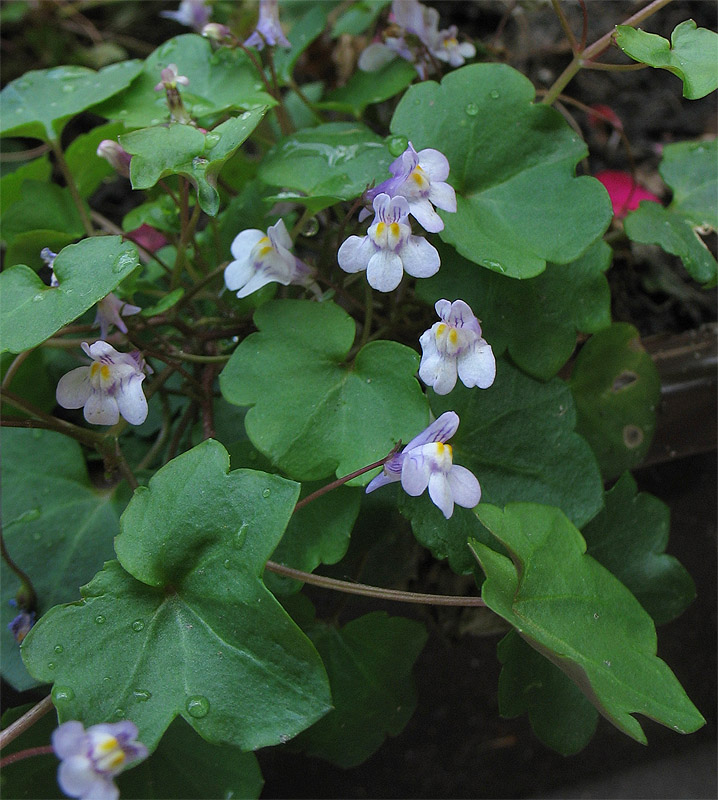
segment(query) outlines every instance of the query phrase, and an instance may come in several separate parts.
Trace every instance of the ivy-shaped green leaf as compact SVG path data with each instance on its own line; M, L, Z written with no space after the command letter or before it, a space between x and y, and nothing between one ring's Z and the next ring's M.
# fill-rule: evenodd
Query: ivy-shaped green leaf
M276 105L276 101L264 91L261 77L246 54L236 49L220 48L213 52L209 40L195 34L185 34L170 39L155 50L145 61L140 74L127 91L92 110L109 119L120 119L127 127L140 128L169 121L169 113L165 93L154 88L160 80L161 71L172 62L177 66L179 74L188 77L190 84L179 88L184 106L195 119L217 114L233 109L247 109Z
M435 276L417 283L417 294L432 305L439 299L464 299L480 319L484 336L497 356L506 349L514 362L530 375L542 379L552 378L569 359L575 348L577 332L594 333L610 324L610 291L604 273L611 261L611 248L602 240L589 248L583 256L568 265L549 264L544 272L534 278L518 281L487 270L479 270L448 246L439 246L442 268Z
M660 379L657 369L650 356L644 350L637 330L628 323L616 323L593 336L584 346L577 357L569 383L575 401L578 414L578 431L587 439L597 458L605 480L616 477L626 470L637 466L645 456L652 440L656 422L656 408L660 399Z
M517 502L502 509L482 503L477 510L479 518L509 551L510 559L475 541L470 544L487 577L481 593L488 606L513 625L527 642L563 670L578 686L604 716L627 735L645 744L643 729L632 714L640 713L685 734L696 730L706 723L666 664L656 656L656 635L652 620L631 593L610 572L585 553L585 540L558 508Z
M351 363L346 359L355 337L355 322L344 310L330 302L318 303L299 300L281 300L268 303L255 311L254 320L259 331L243 340L220 375L220 388L226 400L237 405L252 406L245 417L246 431L254 446L282 471L299 480L315 480L334 474L345 475L386 455L400 439L408 441L428 423L427 402L414 376L418 366L418 354L403 345L388 341L374 341L362 348ZM355 479L358 486L368 483L368 475Z
M670 42L661 36L623 25L616 26L615 41L619 48L632 59L638 62L647 64L652 67L666 69L680 78L683 83L683 96L689 99L700 99L718 88L718 34L706 28L698 28L693 20L686 20L678 25L672 32Z
M54 260L54 271L60 285L54 288L45 285L33 270L24 265L13 266L0 274L0 291L4 297L0 315L0 352L8 351L17 353L40 344L65 325L71 322L112 291L139 263L136 248L118 236L91 237L63 249Z
M298 60L312 42L320 36L325 29L328 15L332 9L331 4L326 2L315 4L310 4L304 14L293 24L288 32L287 37L291 44L291 49L277 48L274 55L275 71L281 85L288 85L292 82L294 69Z
M206 740L251 750L289 739L321 717L331 707L327 678L317 653L260 580L264 564L280 538L294 507L299 487L283 478L249 470L229 471L229 455L219 443L209 439L161 468L146 487L139 487L123 516L115 547L120 562L109 562L83 590L82 602L51 609L26 636L22 651L27 667L38 680L55 682L52 695L61 719L79 719L86 724L126 717L137 723L142 741L153 749L174 717L181 714Z
M108 139L116 142L119 134L124 130L124 126L118 122L111 122L96 127L87 133L81 135L74 139L65 152L65 157L68 168L74 177L78 191L81 197L86 198L93 194L105 178L117 175L116 171L107 160L97 155L97 148L101 141Z
M32 70L7 85L0 94L0 135L28 136L48 141L58 140L64 126L72 117L122 90L140 73L142 66L141 62L134 60L109 65L97 72L82 66L63 66L42 70Z
M354 767L363 762L381 746L387 735L396 736L402 731L414 712L417 699L410 670L428 638L424 627L415 621L399 617L390 617L384 612L374 612L353 620L340 628L316 621L305 629L320 653L328 671L334 708L327 715L297 737L292 746L346 768Z
M20 429L5 429L2 433L3 465L2 500L4 539L10 556L28 575L36 591L38 600L37 615L41 617L51 606L79 598L79 589L112 555L112 540L119 530L118 520L120 511L112 490L96 490L90 482L81 447L76 441L55 432ZM19 649L6 625L19 612L8 604L20 587L19 579L2 560L0 567L2 589L0 595L0 641L3 653L3 677L16 689L21 691L38 684L30 676L21 661Z
M435 148L445 154L452 169L448 179L457 191L457 213L439 212L446 225L440 236L471 261L511 277L528 278L543 272L547 261L564 264L575 260L604 233L613 216L607 193L600 183L591 177L575 177L575 165L588 154L586 146L556 110L533 102L535 91L529 80L511 67L500 64L474 64L457 69L444 77L440 84L427 80L410 88L399 103L390 125L393 133L408 136L416 149Z
M382 139L361 123L333 122L299 131L279 142L262 161L258 176L267 184L295 191L282 193L282 197L304 203L313 213L339 201L357 198L370 184L383 176L393 159Z
M120 137L121 144L133 157L130 164L130 177L134 189L146 189L152 187L163 177L169 174L183 174L197 187L199 204L203 211L212 216L216 215L219 208L220 198L216 187L218 175L223 165L238 149L260 122L267 109L262 107L228 120L206 134L191 125L175 124L142 129Z
M673 143L665 146L659 170L665 182L672 188L674 195L671 204L665 208L656 203L643 203L626 217L625 229L628 236L636 242L658 245L671 254L679 256L688 272L698 281L713 287L718 279L718 263L699 235L718 229L718 178L715 167L718 156L718 138L710 141Z
M598 723L598 712L581 691L558 667L530 646L514 631L510 631L499 643L497 653L503 666L499 677L498 692L499 711L502 717L513 718L528 712L531 727L539 740L563 755L573 755L581 751L593 737Z
M470 469L477 476L482 488L482 501L501 505L514 501L549 502L557 506L580 528L594 517L603 504L602 482L594 456L585 440L575 432L576 414L570 390L558 377L545 384L530 378L500 358L495 382L489 390L469 389L459 384L449 395L439 396L430 391L431 408L437 417L446 410L454 410L461 417L458 431L451 441L455 461Z
M589 553L615 575L633 594L657 624L663 624L679 616L695 597L695 586L689 574L677 559L665 553L670 528L670 512L666 505L650 494L637 492L636 482L629 473L625 473L605 496L605 507L582 531Z
M45 181L27 180L22 183L22 195L8 210L3 218L3 239L11 245L16 237L21 234L35 231L50 232L58 232L64 237L76 239L83 235L84 230L81 218L68 189Z
M398 57L374 72L364 72L358 69L345 85L334 90L317 106L321 108L329 109L351 114L358 118L362 115L367 106L387 100L402 91L418 77L414 65Z
M4 216L10 206L22 199L23 193L22 188L25 181L31 181L48 182L52 171L48 155L44 155L20 166L12 172L3 175L0 179L0 215ZM6 234L2 232L3 240ZM3 227L6 222L3 218Z

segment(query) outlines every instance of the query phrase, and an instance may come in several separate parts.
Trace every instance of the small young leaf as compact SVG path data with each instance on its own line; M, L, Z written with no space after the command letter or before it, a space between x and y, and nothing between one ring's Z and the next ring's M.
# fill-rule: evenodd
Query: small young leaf
M440 84L428 80L409 88L398 105L391 122L391 132L409 137L416 149L435 148L445 154L452 168L448 179L457 191L457 213L439 212L446 225L440 236L471 261L511 277L530 278L544 271L547 261L564 264L574 261L605 232L613 215L607 191L592 177L575 177L575 166L587 153L586 146L556 110L533 102L535 91L528 78L504 64L476 64L463 67L447 74Z
M218 175L223 165L238 149L259 123L266 112L267 107L262 107L228 120L206 134L189 125L177 124L147 128L124 135L120 139L121 144L133 157L130 164L130 177L134 189L146 189L152 187L164 176L170 174L182 174L189 178L197 189L200 207L211 216L216 215L219 208L220 197L216 187Z
M391 61L375 72L365 72L358 70L345 85L332 91L325 100L318 104L320 108L330 109L352 114L359 119L368 105L378 103L393 97L410 85L417 77L415 66L400 58Z
M625 218L626 234L635 241L648 244L657 244L669 253L679 256L688 272L697 280L711 286L718 280L718 263L698 234L718 229L718 178L715 167L718 156L718 138L708 142L684 142L666 145L659 170L666 183L673 189L674 197L667 209L655 203L643 203Z
M345 311L331 302L317 303L299 300L281 300L268 303L255 311L254 320L259 331L243 340L220 375L220 388L226 400L237 405L252 406L245 418L246 431L254 446L285 473L299 480L317 480L335 473L340 477L384 457L401 438L406 442L428 424L427 402L414 376L418 366L418 354L397 342L375 341L367 344L349 364L346 359L355 337L355 323ZM358 486L367 484L369 475L355 479Z
M528 712L531 727L539 740L563 755L573 755L581 751L593 737L598 723L598 712L581 691L560 669L525 642L515 631L511 631L499 643L497 653L503 666L499 677L498 698L500 715L506 718L513 718Z
M381 179L393 160L382 139L361 123L333 122L298 132L284 139L266 155L260 166L259 177L267 184L293 190L300 193L297 202L303 202L315 212L339 201L357 198L374 180Z
M141 72L142 64L138 61L126 61L110 65L97 72L81 66L62 66L49 69L30 71L7 85L0 94L0 136L15 135L37 138L47 141L58 140L64 126L70 118L124 89Z
M298 736L293 745L311 755L320 757L345 768L354 767L363 762L380 747L387 735L396 736L402 731L412 715L416 705L416 697L411 670L427 639L425 628L415 621L399 617L390 617L384 612L374 612L353 620L341 628L316 621L306 629L323 659L328 671L334 708L325 717Z
M33 271L24 265L13 266L0 274L0 290L4 296L0 315L0 352L8 351L17 353L40 344L65 325L71 322L112 291L139 263L136 249L131 243L122 241L120 236L91 237L63 249L54 260L54 270L60 285L54 288L45 285Z
M622 51L635 61L647 64L652 67L666 69L680 78L683 82L683 96L689 99L700 99L718 88L718 34L706 28L698 28L693 20L686 20L678 25L672 33L670 42L661 36L623 25L616 26L615 42Z
M183 34L161 44L145 61L140 74L127 91L92 110L105 118L121 120L127 127L141 128L169 121L169 113L165 93L154 88L160 79L162 69L173 63L177 66L178 74L188 77L190 84L179 88L184 106L195 119L220 113L232 109L247 109L276 105L276 101L264 91L260 75L246 54L236 49L220 48L214 52L208 39L195 34Z
M437 417L445 411L455 410L461 420L458 431L451 441L456 462L470 469L478 479L483 490L482 501L500 504L518 500L551 503L559 507L578 527L587 523L603 505L602 482L595 459L588 444L575 431L576 415L570 390L558 377L545 384L530 378L503 360L498 359L496 382L487 390L457 386L449 395L439 396L430 391L431 408Z
M643 349L637 330L627 323L616 323L593 336L584 346L577 357L569 383L576 405L578 416L577 430L587 439L597 457L604 479L613 478L640 463L650 446L656 423L656 408L660 398L660 380L657 369L651 358Z
M417 294L432 305L440 298L455 299L460 298L467 302L480 319L484 336L497 356L506 349L514 362L532 377L546 380L554 376L570 357L576 345L576 332L593 333L610 325L610 290L604 273L610 264L612 251L601 239L575 261L567 265L549 264L544 272L534 278L520 281L480 268L458 255L454 249L445 245L439 246L442 268L434 277L417 282Z
M55 432L23 429L5 429L2 433L3 464L2 501L5 544L11 557L30 577L38 597L37 617L41 616L53 605L78 599L80 587L112 556L112 539L119 530L119 510L112 491L98 491L91 485L80 445L76 441ZM0 566L2 590L0 596L0 637L3 654L3 677L16 689L21 691L36 685L22 664L19 648L6 624L19 612L8 603L20 589L19 580L3 560Z
M657 624L663 624L679 616L695 597L695 585L685 568L673 557L664 552L668 541L670 521L670 510L658 499L648 493L638 493L635 481L629 473L625 473L605 496L605 507L582 531L589 553L615 575L634 595Z
M511 554L510 559L475 541L470 545L487 576L481 594L489 607L513 625L524 639L561 669L577 684L600 712L619 729L641 743L647 742L641 726L631 714L640 713L685 734L696 730L706 723L666 664L656 656L656 635L652 620L631 593L610 572L585 553L585 540L558 508L518 502L502 509L482 503L476 514Z
M324 715L331 705L327 680L319 655L260 580L261 570L282 534L293 509L300 487L282 478L248 470L229 471L229 455L217 441L208 440L163 466L145 487L139 487L123 515L115 548L121 563L111 562L84 588L82 602L51 609L26 636L22 653L27 667L38 680L55 682L53 696L62 720L78 719L87 724L127 717L138 725L141 740L152 750L174 717L180 714L206 740L251 750L289 739Z

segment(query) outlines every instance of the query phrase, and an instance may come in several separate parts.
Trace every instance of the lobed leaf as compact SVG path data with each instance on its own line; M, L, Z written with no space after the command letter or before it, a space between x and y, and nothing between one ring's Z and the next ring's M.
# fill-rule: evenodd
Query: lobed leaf
M698 28L693 20L686 20L678 25L672 32L670 42L661 36L623 25L616 26L615 41L619 48L634 61L647 64L652 67L666 69L680 78L683 83L683 96L689 99L700 99L718 88L718 34L706 28Z
M40 344L65 325L71 322L112 291L139 263L136 248L129 242L123 242L121 236L99 236L86 239L64 248L54 260L54 270L60 286L53 288L45 285L33 270L24 265L13 266L0 274L0 290L4 296L0 315L0 352L8 351L17 353Z
M585 553L586 544L578 531L558 508L517 502L502 509L482 503L476 514L510 553L510 559L475 541L470 544L487 577L481 593L488 606L509 622L526 641L566 673L610 722L637 741L646 743L644 732L633 714L641 714L683 733L693 732L706 723L666 664L656 656L656 636L653 621L630 592L607 570Z
M208 440L163 466L145 487L139 487L123 516L115 547L120 562L109 562L83 590L82 602L51 609L34 627L23 644L23 660L37 680L54 681L53 696L61 720L78 719L87 724L127 717L138 725L141 740L152 750L174 717L180 715L207 741L251 750L289 739L324 714L331 707L327 678L316 650L281 608L259 578L265 563L283 533L298 495L298 486L282 478L248 470L229 471L229 456L220 443Z
M318 107L348 113L360 118L367 106L390 99L402 91L416 79L417 75L415 67L400 57L391 61L375 72L364 72L358 69L345 85L331 91Z
M299 300L281 300L268 303L257 309L253 318L259 331L243 339L220 376L220 388L226 400L237 405L251 406L245 418L246 432L253 445L277 467L297 480L316 480L333 474L345 475L385 456L400 439L407 441L428 424L428 405L414 376L418 366L417 353L396 342L374 341L362 348L351 363L346 359L355 337L355 322L344 310L331 302L317 303ZM363 486L370 478L364 474L352 483Z
M390 126L393 133L408 136L416 149L435 148L445 154L452 169L448 179L457 191L457 213L438 212L446 224L440 238L454 246L464 257L484 267L515 278L530 278L544 271L547 262L566 264L576 259L604 233L613 218L607 191L593 177L575 177L575 165L588 153L585 145L556 110L533 102L535 91L530 81L514 69L503 64L474 64L457 69L444 77L440 84L428 80L409 88L396 109Z

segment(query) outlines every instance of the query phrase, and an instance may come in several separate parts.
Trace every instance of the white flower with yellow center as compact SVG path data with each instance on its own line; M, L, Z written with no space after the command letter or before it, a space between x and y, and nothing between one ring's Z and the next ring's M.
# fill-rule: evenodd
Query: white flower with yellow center
M56 392L57 402L65 408L72 409L84 407L84 417L89 423L103 425L115 425L121 414L130 424L139 425L147 418L148 406L142 388L142 382L145 377L145 362L139 352L121 353L104 341L98 341L93 344L82 343L82 349L93 361L92 365L79 367L64 375L59 381Z
M466 387L489 388L495 379L496 365L491 346L483 338L480 324L468 304L459 299L452 303L443 298L434 305L441 320L423 333L419 340L422 348L422 355L418 375L425 384L432 387L436 393L441 395L449 393L455 385L458 376Z
M366 486L367 493L389 483L400 481L403 489L411 496L419 496L428 488L430 498L447 519L453 515L454 503L467 508L474 508L480 502L481 490L477 478L465 467L453 464L453 448L445 442L458 430L459 418L455 412L448 410L416 437L399 453L394 454L385 463L381 472Z
M476 49L474 45L468 42L464 42L460 43L457 38L458 31L456 26L452 25L447 29L439 32L435 43L431 50L433 56L438 59L449 64L453 67L459 67L463 65L466 59L473 58L476 54Z
M86 731L79 721L68 721L59 726L52 734L52 748L61 761L58 771L58 783L63 792L69 796L83 800L118 800L119 791L112 778L134 762L144 758L148 755L147 747L136 741L138 731L134 723L124 720L117 723L100 724L92 726Z
M257 229L248 229L239 233L230 247L234 260L225 268L224 277L227 288L236 292L239 299L251 294L268 283L275 282L285 285L294 284L302 285L314 289L315 285L312 279L313 272L311 268L291 253L292 242L282 218L274 225L269 227L266 233Z
M399 285L404 271L415 277L429 277L437 272L441 264L437 250L423 238L412 235L408 220L409 206L405 197L391 197L385 193L380 193L373 200L375 218L365 237L351 236L341 245L337 255L339 266L347 272L352 273L366 270L368 283L379 291L386 292L391 291Z

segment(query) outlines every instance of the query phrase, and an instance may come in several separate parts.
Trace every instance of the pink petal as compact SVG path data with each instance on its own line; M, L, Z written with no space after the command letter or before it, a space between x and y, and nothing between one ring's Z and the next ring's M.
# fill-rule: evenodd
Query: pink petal
M641 201L647 200L654 202L661 202L658 197L636 183L630 173L616 170L605 170L594 175L604 186L607 190L612 203L614 214L619 219L625 217L628 212L637 209Z

